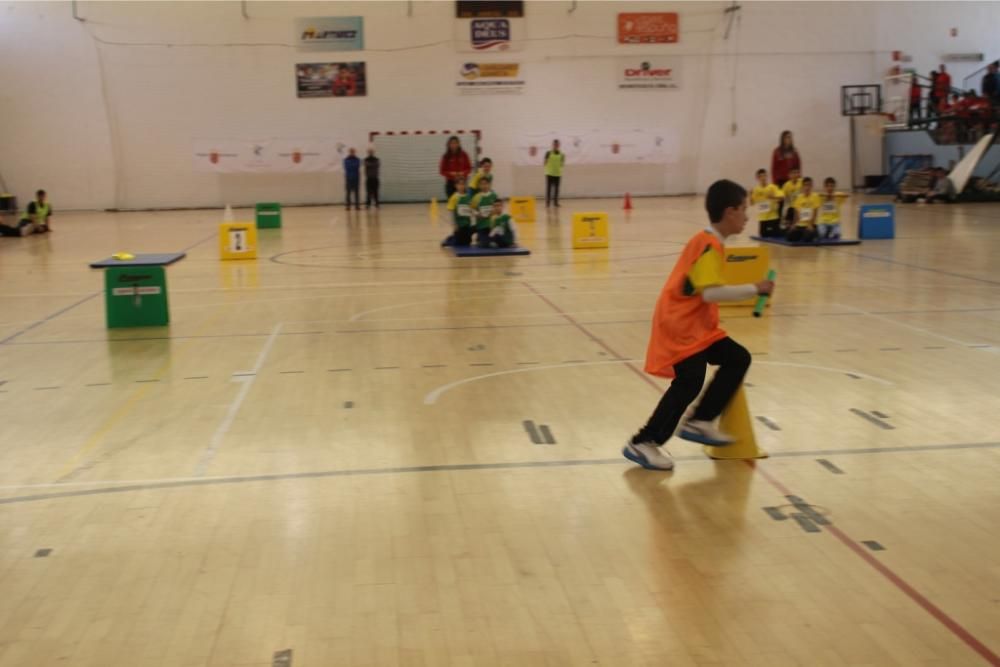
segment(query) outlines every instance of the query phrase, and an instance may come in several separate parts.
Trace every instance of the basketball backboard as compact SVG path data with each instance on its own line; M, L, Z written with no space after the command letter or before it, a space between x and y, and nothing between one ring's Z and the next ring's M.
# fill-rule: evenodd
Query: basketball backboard
M882 113L881 85L877 84L866 84L864 85L847 85L841 87L842 91L841 99L843 116L858 116Z

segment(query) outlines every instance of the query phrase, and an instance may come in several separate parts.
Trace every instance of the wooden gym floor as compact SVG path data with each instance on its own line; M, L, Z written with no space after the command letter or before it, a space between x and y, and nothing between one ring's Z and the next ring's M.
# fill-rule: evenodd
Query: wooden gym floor
M566 202L558 214L520 228L532 257L457 260L437 247L447 229L430 224L426 206L386 206L378 215L332 208L286 209L284 230L263 230L258 261L222 263L217 258L218 211L58 215L52 236L0 240L0 666L255 666L804 665L1000 665L1000 439L995 415L1000 414L1000 208L991 205L899 206L896 239L837 249L771 248L780 284L770 313L759 321L740 309L726 311L724 327L755 354L747 391L759 443L773 455L761 463L711 462L693 444L673 442L674 473L644 472L620 457L620 447L657 402L663 383L640 373L652 306L683 242L704 224L700 198L641 199L627 220L614 200ZM105 330L102 276L86 264L117 251L180 251L189 257L168 269L172 324L167 328ZM610 210L614 244L609 251L572 251L568 238L572 211Z

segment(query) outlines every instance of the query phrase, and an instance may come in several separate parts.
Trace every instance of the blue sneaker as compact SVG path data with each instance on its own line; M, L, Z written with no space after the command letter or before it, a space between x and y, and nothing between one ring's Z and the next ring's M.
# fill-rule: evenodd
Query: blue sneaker
M646 469L664 471L669 471L673 469L674 463L663 447L648 443L634 444L630 439L626 444L622 451L623 456Z
M718 447L729 445L735 441L733 437L721 431L708 421L688 420L682 428L679 435L682 439L709 446Z

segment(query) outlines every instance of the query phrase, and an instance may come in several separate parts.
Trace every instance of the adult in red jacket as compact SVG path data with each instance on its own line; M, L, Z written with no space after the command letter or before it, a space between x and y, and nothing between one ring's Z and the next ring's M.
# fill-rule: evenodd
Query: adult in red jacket
M459 180L465 181L471 171L471 162L469 156L462 148L458 136L450 136L447 142L446 151L440 161L439 173L445 178L446 199L450 197L455 191L455 182Z
M801 163L799 155L794 146L793 139L791 131L786 130L781 133L778 147L774 149L772 156L771 169L771 174L772 182L781 187L788 180L791 169L797 169L801 170Z

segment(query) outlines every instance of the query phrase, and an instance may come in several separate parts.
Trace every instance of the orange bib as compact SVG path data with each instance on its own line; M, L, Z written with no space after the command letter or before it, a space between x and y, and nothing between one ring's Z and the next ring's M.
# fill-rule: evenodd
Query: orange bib
M660 294L653 317L652 330L646 354L645 372L665 378L674 378L673 365L707 348L727 335L719 326L719 308L717 304L705 302L700 295L705 288L723 285L722 272L724 252L722 244L714 234L703 230L688 242Z

